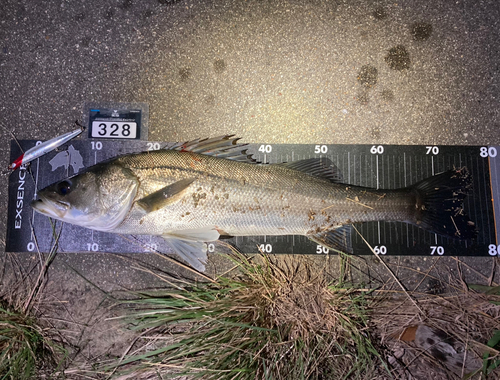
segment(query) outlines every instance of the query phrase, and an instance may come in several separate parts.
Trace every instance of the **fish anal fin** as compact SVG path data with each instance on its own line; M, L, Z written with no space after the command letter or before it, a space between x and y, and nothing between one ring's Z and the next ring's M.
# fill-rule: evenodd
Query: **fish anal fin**
M177 202L181 198L183 194L189 186L194 180L193 178L187 178L189 179L184 179L164 187L157 191L137 201L137 204L141 207L148 213L158 210L170 204Z
M335 183L342 183L343 179L342 173L338 167L329 159L325 157L321 157L319 158L312 158L280 164L278 164L288 168L303 172L313 176L325 179Z
M205 265L208 259L207 254L207 247L206 243L198 241L190 241L179 239L174 238L168 235L163 236L163 237L172 250L183 260L187 262L190 266L199 271L202 272L205 270Z
M204 228L171 231L164 234L162 236L175 253L179 255L184 260L195 269L199 271L204 271L207 258L207 244L204 242L218 240L220 234L212 225Z
M337 252L348 253L352 253L353 251L351 241L351 231L352 229L350 225L340 227L322 232L312 235L308 235L309 239L329 249Z

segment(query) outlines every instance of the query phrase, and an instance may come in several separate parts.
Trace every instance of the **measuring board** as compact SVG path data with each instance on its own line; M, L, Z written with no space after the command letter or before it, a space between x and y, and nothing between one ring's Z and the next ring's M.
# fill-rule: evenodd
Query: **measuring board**
M478 237L472 241L460 241L440 236L406 223L398 222L370 222L357 225L357 229L379 254L394 255L439 255L492 256L500 254L498 239L499 229L494 217L500 215L500 156L500 146L409 146L385 145L289 145L249 144L249 153L261 162L280 163L315 157L328 157L343 172L343 181L349 184L382 189L393 189L409 186L432 175L454 168L467 167L473 179L473 188L465 200L464 209L478 229ZM52 152L32 162L30 171L23 167L10 175L9 182L8 224L6 252L23 252L36 250L36 243L41 251L49 252L54 243L54 234L49 218L34 212L28 203L36 197L36 190L73 175L97 163L120 155L164 148L167 143L141 141L91 140L74 140L61 151ZM172 252L160 236L124 236L87 229L66 223L56 222L56 231L62 231L59 240L59 250L69 252L101 251L126 253L147 252L152 249L165 253ZM328 251L303 236L253 236L233 238L227 241L245 253L257 253L259 249L267 253L292 254L322 254ZM370 250L357 233L352 231L352 243L354 254L371 254ZM11 146L12 161L21 154L20 148L12 141ZM37 141L19 141L24 151L33 147ZM214 252L217 244L208 244L208 252Z

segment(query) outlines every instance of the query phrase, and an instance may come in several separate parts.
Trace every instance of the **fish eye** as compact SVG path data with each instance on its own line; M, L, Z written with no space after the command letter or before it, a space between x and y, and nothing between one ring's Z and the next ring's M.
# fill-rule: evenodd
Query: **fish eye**
M67 180L66 180L59 182L57 185L57 193L64 196L65 195L69 194L72 188L72 184L71 181Z

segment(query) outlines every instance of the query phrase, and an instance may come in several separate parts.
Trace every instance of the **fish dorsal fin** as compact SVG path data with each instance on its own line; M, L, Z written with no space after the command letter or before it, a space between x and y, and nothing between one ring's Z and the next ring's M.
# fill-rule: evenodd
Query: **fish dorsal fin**
M175 143L172 145L166 147L165 149L181 151L182 152L190 152L228 159L241 162L256 163L258 162L247 153L247 144L238 144L239 138L235 138L234 135L225 135L217 137L204 139L198 139L187 142L179 143Z
M312 158L280 164L290 169L301 171L313 176L329 180L330 182L340 183L344 180L342 174L335 164L329 159L324 157L318 158Z
M353 253L351 238L351 233L352 229L350 224L330 230L324 231L314 235L308 235L309 239L331 250L338 252L347 253Z

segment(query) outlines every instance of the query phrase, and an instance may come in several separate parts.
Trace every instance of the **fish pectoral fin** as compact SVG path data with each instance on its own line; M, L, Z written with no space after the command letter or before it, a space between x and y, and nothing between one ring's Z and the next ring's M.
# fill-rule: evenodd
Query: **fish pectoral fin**
M351 253L353 252L351 240L351 233L352 229L350 224L345 226L340 227L330 230L324 231L320 233L313 235L308 235L309 239L331 250L344 253Z
M158 210L170 204L177 202L182 196L192 182L193 184L194 178L187 178L189 179L184 179L164 187L157 191L137 201L137 204L142 208L148 213Z
M179 230L170 232L162 235L167 243L181 258L198 271L204 271L207 258L207 246L206 241L213 241L218 240L220 233L213 227L209 226L204 228L185 230Z
M163 237L168 245L172 248L172 250L191 266L195 269L201 272L205 271L205 265L208 259L207 254L207 244L203 242L199 241L191 241L179 239L174 238L168 235L163 236Z

